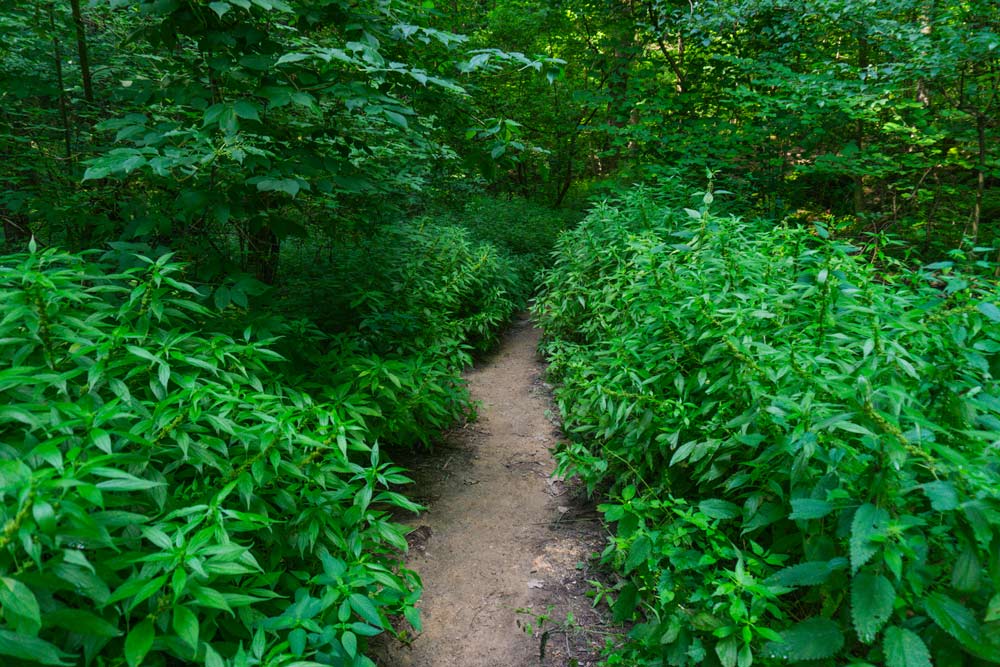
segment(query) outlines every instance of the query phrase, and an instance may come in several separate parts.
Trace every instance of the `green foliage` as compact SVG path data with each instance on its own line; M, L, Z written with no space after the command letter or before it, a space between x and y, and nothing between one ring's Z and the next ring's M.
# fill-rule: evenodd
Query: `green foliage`
M480 231L479 223L465 214L425 217L404 224L386 225L375 237L333 240L324 253L307 244L284 260L290 268L277 305L284 311L308 315L325 329L346 332L376 354L441 355L453 358L452 369L467 365L466 345L483 351L495 341L496 330L506 324L515 311L525 306L537 268L534 255L512 253Z
M380 258L381 270L367 273L352 289L353 300L359 314L359 329L366 335L398 348L416 351L442 345L452 347L469 344L483 352L494 343L496 330L508 322L516 310L524 307L530 283L529 278L518 271L509 256L491 244L473 240L469 231L460 227L425 220L386 229L370 246L371 256Z
M89 3L78 23L64 4L13 0L0 9L0 26L17 38L0 45L0 125L2 233L13 249L33 235L48 244L84 249L110 241L169 242L202 280L216 280L235 269L274 284L282 241L318 229L335 236L347 225L370 233L386 220L398 220L430 196L434 185L454 176L461 166L449 144L460 140L468 125L442 127L439 116L468 97L457 78L522 66L539 75L548 59L484 48L467 49L463 36L432 27L439 18L428 4L378 1L285 2L281 0L197 2L122 0ZM82 67L72 47L89 43L92 67Z
M612 188L662 175L665 169L699 179L706 167L718 172L725 187L747 193L748 204L773 216L829 213L848 220L856 232L894 228L929 252L943 252L970 236L988 248L995 234L998 158L996 154L1000 9L992 0L949 1L787 0L647 0L625 3L615 0L566 0L557 4L528 0L506 0L483 11L480 3L454 2L455 25L473 39L517 50L543 51L566 61L547 88L538 80L495 78L469 90L475 101L491 115L519 123L518 143L539 149L489 178L513 192L544 194L558 203L595 183ZM481 151L505 147L501 141L473 133Z
M960 272L949 261L911 271L903 266L874 267L823 228L783 226L712 215L713 192L700 193L697 208L685 206L676 186L660 191L634 190L613 203L598 206L579 228L563 236L537 305L569 442L559 453L560 467L614 498L600 508L617 529L602 558L624 575L610 595L616 619L637 622L611 662L634 665L722 664L726 667L806 661L908 665L997 663L1000 655L1000 472L995 455L1000 422L1000 295L995 282Z
M77 256L34 249L31 254L3 258L2 293L0 447L0 602L3 608L0 648L5 664L58 664L159 665L194 662L212 667L298 664L371 665L364 653L367 637L394 631L389 619L401 614L416 622L414 604L421 590L417 575L401 567L399 553L406 547L402 529L389 518L390 509L418 509L394 488L409 481L401 469L384 460L374 436L388 432L389 392L363 391L370 378L359 378L353 387L309 392L282 372L282 357L271 349L282 342L247 329L237 336L225 334L226 322L214 320L169 254L120 273ZM294 344L301 349L317 342L301 329ZM344 377L358 372L351 359Z
M436 162L450 157L450 152L433 138L433 118L417 112L419 104L433 95L461 94L446 72L461 56L451 50L465 38L419 25L425 13L416 6L366 2L295 3L273 2L158 3L138 1L126 3L135 15L133 32L145 41L144 48L173 54L155 66L170 72L170 86L149 86L153 75L140 59L130 76L134 83L118 93L133 111L104 120L96 129L113 134L115 146L89 161L83 180L142 178L167 205L170 216L125 232L145 237L156 223L158 231L208 246L195 251L234 249L231 239L239 238L243 265L269 283L275 279L277 242L292 234L302 235L307 215L331 224L333 217L318 213L348 206L385 211L404 203L422 189Z
M907 629L896 627L886 629L884 649L887 667L929 667L932 663L926 646L919 636Z
M485 196L475 196L467 199L459 213L446 214L446 219L467 228L475 239L492 244L510 254L517 263L522 276L532 284L537 280L539 271L551 263L555 241L560 233L572 227L580 218L573 210L555 209L521 198L502 199Z

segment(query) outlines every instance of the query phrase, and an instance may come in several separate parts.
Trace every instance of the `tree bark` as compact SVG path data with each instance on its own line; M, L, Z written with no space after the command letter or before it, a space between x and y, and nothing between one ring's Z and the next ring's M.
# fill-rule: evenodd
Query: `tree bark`
M677 58L673 57L665 42L665 29L662 25L656 10L652 3L646 8L652 25L656 33L655 40L660 51L676 79L675 88L678 93L684 93L686 88L684 68L684 48L683 35L678 35L677 42Z
M570 138L568 142L568 148L566 152L567 160L566 169L554 203L555 208L561 206L572 185L574 176L573 167L573 154L575 150L576 139L578 135L575 132Z
M84 97L88 103L94 103L94 98L92 84L92 80L85 26L82 16L80 0L70 0L73 20L76 30L77 47L83 85Z
M280 249L280 242L273 230L266 226L261 226L260 228L249 232L247 236L247 270L254 274L257 279L266 284L273 285L277 280Z
M972 235L974 243L978 237L985 189L986 161L987 153L986 130L986 114L977 112L976 117L978 151L977 176L977 183L972 223Z
M933 23L936 12L936 0L930 0L924 4L924 10L920 16L921 30L921 34L929 38L933 32ZM916 100L926 107L929 107L931 102L929 89L927 80L922 76L917 80ZM921 56L927 56L926 51L922 51Z
M856 140L858 148L859 162L854 180L854 190L853 194L855 215L859 215L865 211L864 186L864 177L862 167L864 144L864 119L858 118L856 122ZM865 72L869 64L869 44L866 33L862 32L858 38L858 66L859 74Z
M63 128L66 159L72 158L72 135L66 100L62 63L60 43L57 35L54 14L54 4L49 4L48 9L50 29L52 30L53 56L59 90L59 107Z

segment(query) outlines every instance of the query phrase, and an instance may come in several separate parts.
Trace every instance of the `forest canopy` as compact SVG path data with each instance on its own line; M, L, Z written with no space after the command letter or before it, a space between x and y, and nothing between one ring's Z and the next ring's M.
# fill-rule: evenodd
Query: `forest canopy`
M923 252L941 252L969 241L991 246L997 207L998 8L989 0L906 0L631 2L608 0L540 2L286 2L282 0L51 2L11 0L0 15L6 39L2 51L4 227L6 238L23 244L30 237L74 247L121 240L189 247L208 277L239 267L271 283L276 276L279 243L285 238L359 231L469 189L512 193L552 205L580 205L590 193L675 172L701 182L706 168L718 173L720 186L740 193L752 209L777 217L820 217L858 232L888 232L907 237Z

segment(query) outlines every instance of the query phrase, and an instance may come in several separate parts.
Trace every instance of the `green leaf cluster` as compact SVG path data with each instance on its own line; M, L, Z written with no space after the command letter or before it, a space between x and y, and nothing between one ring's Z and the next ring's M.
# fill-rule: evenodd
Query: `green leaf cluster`
M673 183L661 190L636 189L596 208L579 228L563 236L537 305L569 442L559 453L560 466L612 499L600 508L617 529L602 558L622 573L622 582L604 591L618 620L636 622L615 659L633 665L719 664L728 667L813 661L831 665L854 659L894 667L935 664L993 664L1000 661L1000 471L995 456L1000 423L1000 331L995 306L1000 299L996 282L960 273L948 264L916 269L869 264L854 247L813 226L785 226L711 214L712 197L700 194L701 206L687 209L683 187Z
M469 352L486 350L495 342L497 331L528 303L544 247L550 247L566 219L544 207L496 201L483 197L458 212L446 210L404 223L387 225L372 237L331 240L325 260L316 261L317 247L308 243L282 260L289 267L287 283L281 290L278 307L289 313L306 314L326 330L343 332L348 339L364 346L365 354L376 354L384 358L411 357L448 359L451 373L469 364ZM521 232L531 232L523 239Z
M391 519L390 511L419 509L396 488L409 482L402 469L385 459L375 437L390 432L384 414L398 408L385 392L364 391L364 382L322 392L316 378L295 378L276 349L287 343L253 327L233 336L167 254L155 260L139 256L139 267L116 272L104 261L32 247L32 253L4 257L0 265L0 526L0 655L5 665L39 664L204 664L208 667L305 664L372 665L364 654L367 638L394 630L389 618L402 615L418 627L419 577L401 565L400 554L406 547L403 528ZM281 332L302 347L320 349L322 337L288 323ZM359 360L346 357L344 376L358 374ZM464 401L455 379L455 401Z
M385 229L373 242L371 249L384 263L380 271L371 272L353 288L352 293L360 318L359 328L378 338L398 343L405 341L415 350L433 348L441 345L485 351L495 343L497 330L509 321L512 315L525 306L530 286L530 277L519 270L509 254L492 244L474 239L468 229L426 219Z

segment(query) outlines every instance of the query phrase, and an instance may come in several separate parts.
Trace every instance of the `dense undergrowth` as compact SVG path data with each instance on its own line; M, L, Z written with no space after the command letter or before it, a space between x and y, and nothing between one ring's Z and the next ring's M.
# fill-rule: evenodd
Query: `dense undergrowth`
M1000 296L993 280L942 262L913 271L901 266L875 266L821 228L789 227L710 214L711 193L698 210L684 208L684 197L668 189L634 192L596 208L580 227L564 236L536 307L569 441L558 454L560 466L612 498L601 510L617 528L602 558L622 575L619 585L598 592L611 602L616 620L634 622L627 642L609 649L608 664L630 665L877 664L895 667L1000 663Z
M490 344L497 321L488 312L497 299L512 301L516 308L525 307L540 270L551 261L551 250L558 234L579 220L573 212L560 211L525 200L470 196L463 206L437 209L418 219L381 227L376 235L344 234L330 238L318 232L315 239L289 245L282 263L286 268L278 306L283 312L305 315L328 331L353 330L361 321L363 329L390 333L390 340L410 339L413 327L436 332L441 326L458 327L457 336L468 330L480 349ZM391 321L385 321L379 314L392 313Z
M528 276L513 269L516 258L457 227L427 223L389 229L374 248L355 249L358 259L379 251L378 261L358 260L340 292L323 283L306 285L302 298L324 314L323 303L347 298L350 310L334 330L324 331L309 319L292 319L230 304L220 313L186 280L185 267L165 255L155 258L125 256L120 251L71 254L48 248L0 258L0 604L0 653L4 665L36 664L117 666L203 664L209 667L373 665L364 653L370 636L419 630L420 578L401 564L407 542L389 512L419 509L404 495L407 476L386 458L386 448L422 445L473 409L459 373L527 298Z

